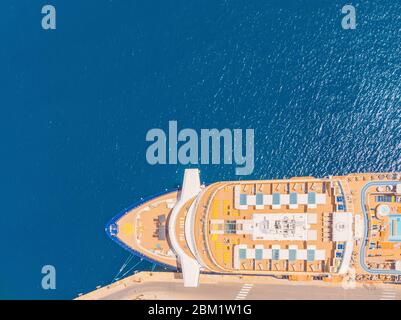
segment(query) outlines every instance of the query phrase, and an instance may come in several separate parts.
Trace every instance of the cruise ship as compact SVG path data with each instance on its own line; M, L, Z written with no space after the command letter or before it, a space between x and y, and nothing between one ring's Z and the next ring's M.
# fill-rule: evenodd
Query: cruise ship
M182 187L142 200L113 218L106 226L106 232L110 238L129 251L145 259L182 272L183 286L194 287L199 286L199 274L204 273L269 276L297 281L318 280L332 282L342 282L350 279L363 282L401 283L401 173L367 173L319 178L309 177L297 177L279 180L259 180L218 182L206 186L201 184L199 169L187 169L184 174Z

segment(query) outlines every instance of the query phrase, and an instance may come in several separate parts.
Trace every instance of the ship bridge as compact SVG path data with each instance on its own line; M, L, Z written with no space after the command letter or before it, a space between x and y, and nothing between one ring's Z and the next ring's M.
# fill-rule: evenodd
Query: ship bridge
M179 199L172 211L170 218L168 230L169 230L169 238L173 249L177 255L182 270L184 282L184 286L189 287L194 287L198 286L199 277L201 265L198 261L185 252L178 240L177 237L176 227L178 219L177 218L180 212L187 201L197 196L201 191L201 187L199 173L199 169L186 169L184 175L183 184ZM188 210L185 219L187 242L192 243L193 231L191 227L193 220L194 210ZM192 249L193 245L191 245Z

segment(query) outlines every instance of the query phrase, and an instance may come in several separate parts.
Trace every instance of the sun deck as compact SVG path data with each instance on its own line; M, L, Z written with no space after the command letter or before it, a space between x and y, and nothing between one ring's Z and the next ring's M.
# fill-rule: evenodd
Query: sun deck
M331 223L333 216L337 214L334 193L328 181L314 179L303 181L264 181L237 183L228 183L214 187L213 195L200 201L200 206L209 208L204 226L208 251L205 253L214 265L208 265L209 268L238 273L319 273L334 272L334 264L339 255L331 238L333 232Z

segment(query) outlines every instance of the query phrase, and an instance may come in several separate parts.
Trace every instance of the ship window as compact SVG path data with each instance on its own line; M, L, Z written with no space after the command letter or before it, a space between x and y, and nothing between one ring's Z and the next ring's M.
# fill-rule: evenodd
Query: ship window
M316 260L315 259L315 250L307 250L307 260L308 262Z
M261 249L255 249L255 259L258 260L262 260L263 258L263 250Z
M272 260L279 260L279 250L277 249L272 249Z
M297 250L293 249L289 249L289 261L294 261L296 260Z
M308 193L308 204L316 204L316 194L315 192L312 192Z
M247 195L245 194L240 194L240 205L246 205L247 203Z
M243 260L246 259L246 249L242 248L240 249L239 250L239 259Z
M290 204L293 205L297 204L297 193L292 192L294 193L290 193Z
M278 193L273 193L272 198L272 204L275 205L279 205L280 203L280 194Z
M256 195L256 205L263 205L263 194L259 193L257 194Z

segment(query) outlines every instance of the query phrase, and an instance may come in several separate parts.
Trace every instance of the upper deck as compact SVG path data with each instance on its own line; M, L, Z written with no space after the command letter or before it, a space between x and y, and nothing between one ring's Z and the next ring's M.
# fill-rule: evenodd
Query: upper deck
M207 267L216 272L293 274L300 272L313 274L335 272L339 269L342 260L338 253L337 246L344 251L346 241L350 239L348 230L332 230L333 219L348 222L354 213L346 211L345 198L341 186L342 180L316 179L307 177L288 180L262 181L252 181L220 183L209 187L209 192L204 195L199 202L197 216L203 220L203 237L197 236L198 247L204 246L203 254L204 260L208 262ZM338 243L332 241L334 233Z
M401 273L401 183L399 174L353 174L346 176L333 176L321 179L303 177L281 180L269 180L213 183L215 184L193 188L194 193L181 201L179 192L168 193L152 199L126 212L109 226L110 234L127 248L158 262L175 268L186 260L187 269L198 268L205 271L221 273L278 275L283 276L343 277L352 273L357 280L396 281Z

